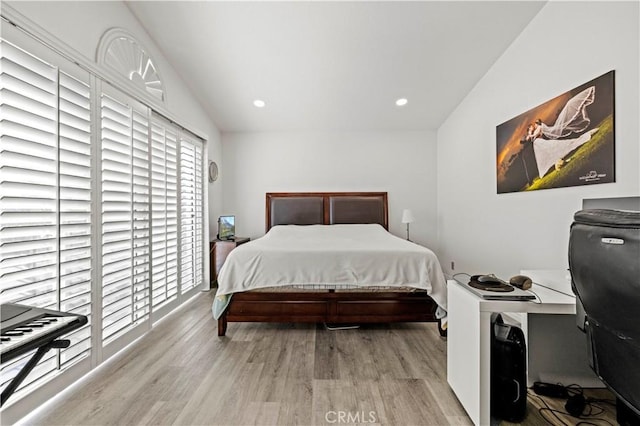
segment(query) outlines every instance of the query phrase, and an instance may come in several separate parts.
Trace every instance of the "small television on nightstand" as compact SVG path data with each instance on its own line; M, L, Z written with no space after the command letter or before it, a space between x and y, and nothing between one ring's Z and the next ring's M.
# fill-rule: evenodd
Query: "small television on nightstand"
M223 240L233 240L235 237L235 216L231 215L226 215L224 216L220 216L218 220L218 239Z

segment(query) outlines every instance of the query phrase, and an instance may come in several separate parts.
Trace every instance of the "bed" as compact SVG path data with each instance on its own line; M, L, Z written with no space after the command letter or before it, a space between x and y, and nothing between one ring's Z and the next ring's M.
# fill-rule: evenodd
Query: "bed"
M225 336L228 322L257 322L351 324L403 322L438 322L440 332L444 335L443 319L446 315L446 282L436 255L426 248L392 235L388 231L388 205L386 192L323 192L299 193L266 193L266 235L238 247L230 253L218 277L219 286L213 306L213 313L218 322L218 336Z

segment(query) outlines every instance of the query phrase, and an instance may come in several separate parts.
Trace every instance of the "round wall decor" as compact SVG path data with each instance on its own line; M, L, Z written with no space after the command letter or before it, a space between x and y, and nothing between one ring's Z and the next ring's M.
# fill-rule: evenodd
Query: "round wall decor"
M209 182L213 182L217 180L219 171L216 162L213 161L209 161L208 172L209 178Z

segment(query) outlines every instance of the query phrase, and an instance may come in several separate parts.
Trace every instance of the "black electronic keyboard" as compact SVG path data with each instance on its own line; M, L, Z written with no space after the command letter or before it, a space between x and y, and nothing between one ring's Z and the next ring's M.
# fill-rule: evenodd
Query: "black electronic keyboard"
M0 363L5 363L32 350L37 349L34 355L13 380L2 392L1 405L14 391L50 348L66 348L71 343L67 340L56 340L60 337L85 325L88 321L87 316L15 304L1 304L0 309Z

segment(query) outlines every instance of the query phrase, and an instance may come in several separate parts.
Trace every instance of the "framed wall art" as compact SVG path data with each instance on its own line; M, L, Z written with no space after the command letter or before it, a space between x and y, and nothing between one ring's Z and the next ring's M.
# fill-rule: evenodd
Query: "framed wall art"
M497 192L504 193L615 182L614 74L614 70L564 93L499 125L496 130L497 138L496 142Z

